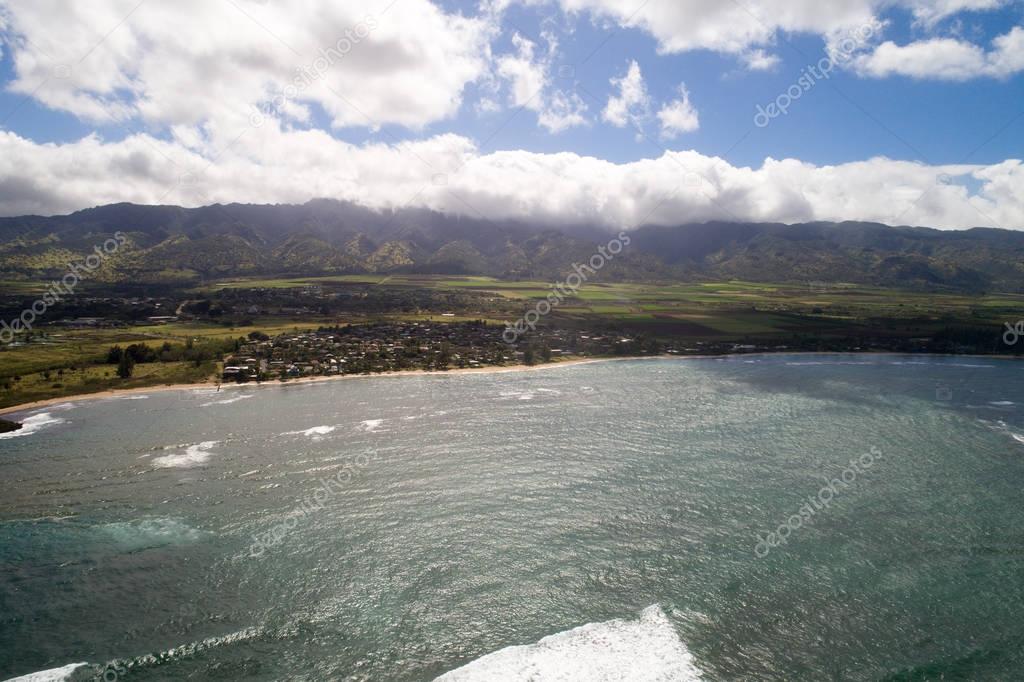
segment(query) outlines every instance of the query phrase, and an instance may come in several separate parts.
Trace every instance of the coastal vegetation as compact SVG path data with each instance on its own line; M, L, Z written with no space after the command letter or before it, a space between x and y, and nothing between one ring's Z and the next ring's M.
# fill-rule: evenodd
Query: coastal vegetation
M623 338L618 335L596 335L550 327L539 328L527 340L510 343L503 338L505 327L477 320L465 322L383 322L325 327L310 332L282 334L274 338L255 332L238 344L233 355L224 358L223 381L243 382L318 376L333 376L415 370L440 371L514 365L532 365L572 358L655 354L669 349L654 341L642 338Z
M47 306L44 317L0 347L0 406L109 389L206 380L222 375L225 357L254 331L271 338L330 326L409 322L456 323L478 320L495 327L517 320L546 299L577 263L587 263L608 234L586 226L546 226L468 218L458 220L430 211L380 213L339 201L312 201L300 206L231 205L196 209L118 204L52 217L0 218L0 322L14 321L44 296L54 280L109 235L124 234L127 241L70 294ZM1024 344L1004 344L1002 330L1024 319L1024 233L982 229L957 233L862 223L792 225L733 223L685 224L670 227L642 226L630 232L630 246L542 317L537 335L556 331L649 340L653 347L685 353L815 350L1020 354ZM512 349L534 360L544 344Z
M576 263L587 263L609 234L586 224L553 226L465 217L455 220L445 214L422 210L375 211L342 201L316 200L300 205L221 205L190 209L173 206L108 205L52 217L29 216L0 218L0 278L15 281L59 278L67 272L68 263L84 258L96 244L119 233L125 241L91 278L110 284L200 285L216 278L308 275L369 276L379 280L388 276L425 274L492 277L504 280L558 281ZM981 228L959 232L861 222L795 224L726 222L688 223L682 215L674 226L638 226L630 232L630 246L601 270L602 280L619 282L816 281L938 293L1024 292L1024 232Z
M84 282L75 296L53 306L33 329L0 346L0 409L32 401L114 389L214 381L222 376L225 358L256 337L268 339L354 325L428 323L435 326L479 322L497 330L524 315L552 292L551 283L540 280L503 280L486 276L406 274L382 276L364 274L290 278L238 277L177 285L148 285ZM700 354L764 351L881 351L1020 355L1024 342L1008 346L1001 337L1006 326L1024 318L1024 294L929 293L825 282L623 282L598 280L586 284L540 319L536 332L510 351L516 362L539 361L542 349L561 346L544 341L550 333L641 339L643 351ZM38 297L46 282L23 283L0 294L0 319L13 320ZM587 349L588 356L616 354L619 348Z

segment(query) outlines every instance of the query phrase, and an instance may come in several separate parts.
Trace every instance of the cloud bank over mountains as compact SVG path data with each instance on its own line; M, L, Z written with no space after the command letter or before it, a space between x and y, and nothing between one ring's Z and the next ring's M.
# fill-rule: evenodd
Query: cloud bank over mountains
M123 201L193 207L213 203L300 203L319 196L349 200L375 208L426 207L450 213L497 219L515 217L553 223L587 223L618 228L710 220L801 222L859 220L953 228L991 225L1024 226L1024 164L1016 160L994 165L933 166L881 158L833 166L817 166L792 159L766 161L759 168L737 167L723 160L690 151L670 151L657 158L619 164L573 153L546 154L515 150L481 153L469 138L446 134L411 143L355 146L333 138L323 130L288 131L271 122L246 134L212 164L200 152L146 135L136 135L112 144L92 136L68 145L40 145L10 133L0 133L0 194L5 215L62 213L93 205Z

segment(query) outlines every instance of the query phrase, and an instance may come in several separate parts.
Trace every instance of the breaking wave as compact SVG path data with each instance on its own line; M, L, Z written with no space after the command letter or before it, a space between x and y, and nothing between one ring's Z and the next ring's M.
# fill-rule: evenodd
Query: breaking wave
M84 667L89 668L88 663L74 663L57 668L36 672L10 679L6 682L69 682L76 679L84 679L75 673Z
M22 422L22 426L20 429L0 434L0 439L4 439L27 436L37 432L47 427L66 422L66 420L55 417L48 411L25 418Z
M644 609L638 621L616 620L589 624L543 638L535 644L509 647L487 655L437 678L436 682L490 682L494 680L530 682L584 680L591 682L617 682L624 679L633 682L687 682L701 679L701 671L695 666L693 657L679 637L668 618L657 604Z
M212 447L216 445L219 441L205 441L200 443L188 446L183 454L181 453L154 458L152 463L159 468L190 468L204 465L209 459L212 453L209 452Z
M74 663L62 667L33 673L8 680L8 682L76 682L90 680L122 679L130 673L176 662L215 648L247 642L266 635L262 627L250 627L227 635L211 637L153 654L149 654L127 659L117 659L104 664Z
M365 431L372 432L376 430L380 427L384 420L382 419L374 419L370 420L365 420L360 423L360 428Z
M318 439L336 430L337 427L324 425L325 426L316 426L305 430L289 431L282 434L283 435L301 435L315 439Z
M202 403L199 407L207 407L217 405L224 405L231 404L236 402L254 397L253 394L244 394L233 397Z

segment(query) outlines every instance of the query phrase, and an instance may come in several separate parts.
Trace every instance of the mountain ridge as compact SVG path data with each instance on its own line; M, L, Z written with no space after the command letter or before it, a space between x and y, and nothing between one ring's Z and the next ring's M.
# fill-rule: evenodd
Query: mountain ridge
M116 203L58 216L27 216L0 218L0 276L11 280L56 276L66 269L69 256L90 254L92 247L118 230L129 236L129 245L113 256L104 276L132 281L203 280L235 276L413 272L427 274L484 275L515 279L556 279L612 237L609 229L583 224L557 228L520 221L457 217L425 209L377 211L347 202L319 199L300 204L217 204L195 208ZM602 270L600 278L645 280L743 279L753 281L796 281L843 282L915 289L1024 292L1024 232L981 227L957 231L862 222L754 223L715 221L691 224L682 219L675 226L642 226L630 231L631 246Z

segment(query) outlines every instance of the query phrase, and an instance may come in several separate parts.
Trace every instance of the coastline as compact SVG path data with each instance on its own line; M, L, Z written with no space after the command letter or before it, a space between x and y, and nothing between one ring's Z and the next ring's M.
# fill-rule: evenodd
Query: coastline
M300 377L286 382L273 381L220 384L221 390L274 387L355 379L441 375L484 374L531 371L606 362L646 360L719 359L738 357L803 356L839 355L854 356L902 355L933 358L965 358L1024 361L1024 357L1012 355L947 354L919 353L896 353L885 351L832 352L824 351L786 351L780 352L735 353L682 355L676 354L665 354L642 356L621 356L590 358L575 358L541 364L529 365L524 364L443 370L406 370L368 374L352 374L329 376ZM212 382L169 384L108 390L52 398L0 408L0 417L66 403L117 398L140 394L181 390L214 389L218 384Z
M463 374L483 374L539 370L618 360L661 359L676 357L669 355L651 356L592 358L576 358L534 365L525 364L471 368L458 368L447 370L424 370L420 369L366 374L351 374L327 376L300 377L283 382L276 380L241 383L220 383L221 390L230 390L240 388L255 388L276 387L344 380L375 378ZM101 391L51 398L0 408L0 417L66 403L124 397L133 395L182 390L215 389L218 384L213 381L194 383L167 384L121 389L108 389Z

